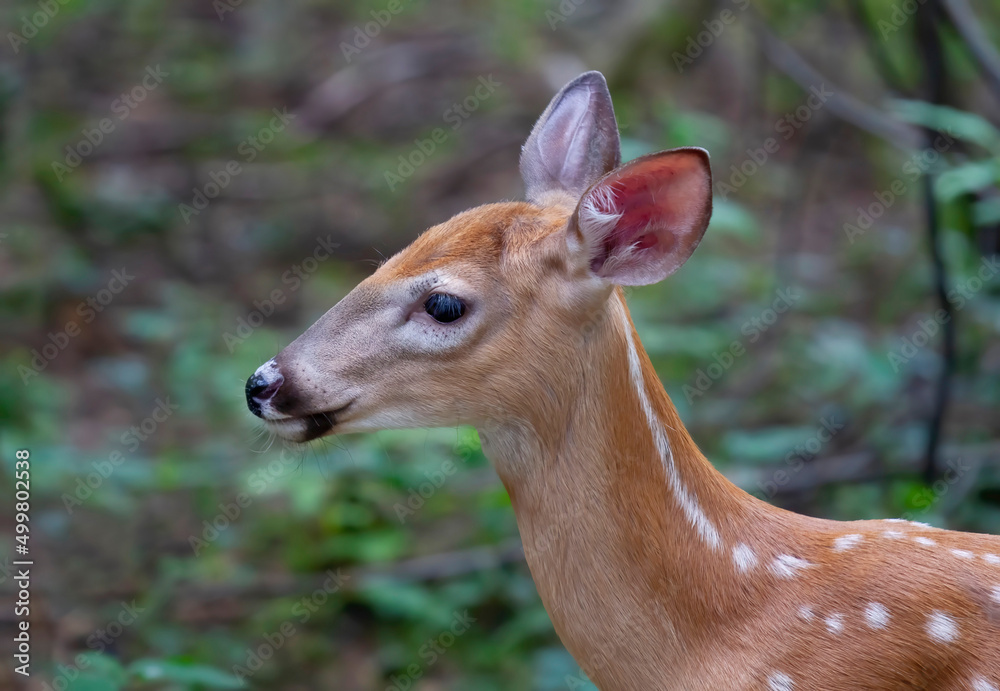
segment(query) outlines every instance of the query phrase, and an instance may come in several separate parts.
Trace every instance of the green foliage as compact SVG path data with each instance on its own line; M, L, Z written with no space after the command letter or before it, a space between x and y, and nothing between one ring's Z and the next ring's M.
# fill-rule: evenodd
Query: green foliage
M895 110L900 117L908 121L938 132L942 132L980 146L994 154L1000 154L1000 132L984 118L976 114L965 112L951 107L932 104L920 101L897 101Z
M625 160L667 147L698 145L711 150L716 181L727 180L806 98L799 86L766 65L743 14L681 72L671 58L727 5L639 3L629 15L606 3L407 3L350 63L340 49L389 2L229 3L234 11L218 16L214 4L73 0L0 71L0 113L6 125L0 160L4 213L0 241L0 487L11 486L13 450L28 447L34 459L32 522L47 544L45 628L36 647L39 676L53 680L74 664L73 691L237 689L236 667L253 669L245 689L386 689L407 674L411 689L594 689L559 642L516 547L517 529L508 495L483 454L477 432L467 428L350 435L293 448L271 439L245 410L246 377L422 229L474 204L519 196L517 150L555 81L582 67L602 67L614 92ZM943 526L1000 533L995 412L1000 404L1000 276L983 280L983 239L1000 221L1000 133L966 98L960 109L910 100L895 103L890 116L952 134L958 141L933 164L950 288L965 291L956 315L959 351L944 453L972 464L954 483L928 487L918 479L934 378L941 368L940 332L901 365L891 359L936 309L917 179L854 241L842 230L902 173L910 155L852 130L821 109L733 193L716 196L710 231L689 264L661 285L630 289L628 299L641 338L693 437L718 467L749 491L807 464L869 453L877 478L772 498L813 514L845 519L906 515ZM830 27L846 30L839 5L768 0L757 7L774 31L820 62L843 90L884 95L861 44L830 42ZM62 181L53 169L151 64L161 62L171 75ZM494 74L504 86L393 191L384 177L474 89L479 74ZM920 51L912 21L878 44L903 79L894 92L918 93ZM186 221L177 209L232 159L245 167L203 211ZM248 162L237 149L287 105L300 119ZM86 323L79 312L123 265L139 278ZM342 246L295 288L282 278L328 234ZM90 636L114 623L124 599L146 610L100 653ZM39 352L72 321L81 334L25 379ZM465 612L476 622L438 655L432 645ZM874 40L891 7L867 0L860 6ZM806 449L825 419L845 426L815 453ZM38 3L26 1L0 11L16 31ZM282 298L249 334L241 326L276 290ZM149 434L140 427L167 398L178 408ZM954 91L973 93L974 71L962 62ZM797 297L779 313L774 306L791 289ZM14 557L0 540L0 561Z
M83 654L79 666L82 671L66 686L67 691L121 691L127 689L143 689L162 688L164 684L193 691L242 688L240 681L235 677L210 666L195 664L189 661L176 661L139 659L124 667L115 660L104 654Z

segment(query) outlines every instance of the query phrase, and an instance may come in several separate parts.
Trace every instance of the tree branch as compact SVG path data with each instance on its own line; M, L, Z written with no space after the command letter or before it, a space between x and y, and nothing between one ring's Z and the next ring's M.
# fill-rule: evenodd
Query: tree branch
M833 95L829 96L824 107L837 117L906 151L918 149L923 143L923 138L919 130L907 124L894 119L877 109L862 102L853 96L835 88ZM820 85L833 83L801 57L798 52L771 32L762 21L756 20L755 25L765 54L772 64L807 91Z
M997 97L1000 98L1000 53L994 48L968 4L966 0L938 0L955 28L968 47L973 57L979 64L987 81Z

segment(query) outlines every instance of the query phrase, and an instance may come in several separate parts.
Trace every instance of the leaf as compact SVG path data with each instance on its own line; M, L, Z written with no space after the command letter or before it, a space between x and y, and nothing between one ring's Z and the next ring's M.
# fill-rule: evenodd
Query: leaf
M736 237L748 242L753 242L759 240L759 228L754 217L745 207L738 203L717 197L713 199L712 216L709 232L714 234L723 233Z
M979 145L994 153L1000 153L1000 133L987 121L978 115L949 107L936 105L921 101L909 100L896 100L891 103L893 109L900 118L914 124L924 126Z
M732 139L732 133L727 122L707 112L688 112L666 107L658 111L658 118L665 133L662 144L668 147L697 144L711 151L726 148Z
M442 606L442 602L422 587L410 584L392 582L387 580L375 579L359 589L359 596L366 601L383 617L399 618L430 623L440 627L448 625L451 615L447 608Z
M994 197L976 202L973 207L973 214L974 222L979 226L987 226L1000 224L1000 197Z
M935 186L937 194L942 200L947 202L965 194L971 193L990 186L996 182L998 177L997 162L993 159L968 163L943 172L937 179Z
M227 672L205 665L153 659L140 659L130 664L127 670L137 678L144 681L169 681L211 688L233 689L242 687L241 681Z
M127 675L118 660L110 656L99 653L90 652L75 657L75 665L80 671L79 676L73 680L67 688L67 691L118 691L124 688L127 680Z
M513 654L519 645L529 644L533 638L546 635L552 628L552 622L547 612L541 607L522 609L493 633L491 647L499 650L503 654Z
M124 681L120 681L104 677L100 677L87 673L82 673L66 687L66 691L119 691L124 688Z
M402 557L411 546L408 542L407 535L393 528L372 530L361 533L340 534L332 536L325 544L328 554L333 557L366 563L375 562L385 562Z

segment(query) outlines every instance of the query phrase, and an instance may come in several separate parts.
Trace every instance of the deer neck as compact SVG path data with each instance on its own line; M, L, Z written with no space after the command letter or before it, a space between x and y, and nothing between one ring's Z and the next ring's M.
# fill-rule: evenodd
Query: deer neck
M682 424L636 336L621 293L616 291L608 302L604 318L572 365L572 390L566 392L566 377L547 386L557 392L543 411L508 424L480 430L485 452L493 461L511 497L531 574L561 639L591 679L603 689L660 687L665 665L696 664L695 649L718 634L717 628L737 616L726 604L738 600L730 593L736 536L756 520L766 520L767 507L732 485L704 459Z

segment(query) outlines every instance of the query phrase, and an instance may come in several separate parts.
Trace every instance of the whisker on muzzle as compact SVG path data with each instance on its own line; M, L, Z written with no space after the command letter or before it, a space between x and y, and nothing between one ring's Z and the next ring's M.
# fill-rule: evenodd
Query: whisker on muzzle
M274 432L271 432L269 438L267 445L260 453L266 453L269 451L278 435Z
M267 439L263 448L259 449L254 448L251 446L248 447L251 452L257 454L264 454L269 450L274 441L277 436L275 432L268 430L266 426L261 428L261 430L251 441L251 445L258 441L262 437L266 434L267 435Z

